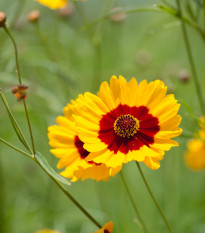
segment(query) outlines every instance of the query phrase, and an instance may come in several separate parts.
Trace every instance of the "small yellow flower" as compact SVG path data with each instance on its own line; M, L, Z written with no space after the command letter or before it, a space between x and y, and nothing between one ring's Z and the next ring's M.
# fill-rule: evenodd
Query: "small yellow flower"
M106 223L104 227L99 230L93 233L112 233L113 229L113 222L111 221L107 223L107 225Z
M98 163L103 163L110 167L114 168L130 161L135 160L139 162L143 162L152 169L157 169L160 167L159 160L163 159L164 152L169 150L172 146L178 146L177 142L171 139L181 134L182 130L178 126L181 121L181 116L177 115L180 106L175 98L173 94L166 95L167 89L163 82L159 80L153 81L149 83L145 80L138 84L134 77L128 83L121 75L119 79L114 75L110 81L110 87L107 82L102 82L98 96L86 92L83 98L76 100L80 106L81 111L74 116L78 130L78 135L80 139L84 144L84 148L90 152L86 159Z
M56 9L60 8L65 7L65 4L66 6L68 0L37 0L38 2L52 9Z
M57 9L65 7L69 0L35 0L37 1L45 6L49 7L49 8L54 10ZM80 0L83 1L87 1L85 0Z
M194 170L201 170L205 169L205 127L204 122L205 124L205 119L203 118L201 118L201 122L200 124L201 130L199 130L199 138L193 139L189 141L187 145L188 149L188 150L185 155L185 160L188 167Z
M89 152L83 148L84 143L79 139L76 126L72 114L79 114L80 110L76 102L76 101L71 101L71 104L68 104L64 109L64 116L59 116L56 120L59 125L53 125L48 128L49 134L48 132L49 142L50 146L54 148L50 150L59 160L57 167L60 169L64 167L66 169L59 174L67 178L72 178L72 183L80 179L84 180L90 178L99 181L101 180L106 181L111 177L109 176L115 176L116 173L120 171L122 166L119 166L115 168L108 168L105 164L92 162L93 161L86 161L86 158L89 154Z
M61 233L59 231L51 230L47 229L43 229L36 232L37 233Z

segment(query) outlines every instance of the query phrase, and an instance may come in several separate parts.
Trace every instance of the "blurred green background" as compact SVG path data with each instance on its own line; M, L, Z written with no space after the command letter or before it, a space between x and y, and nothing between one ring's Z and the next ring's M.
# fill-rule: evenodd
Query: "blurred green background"
M184 162L184 154L187 140L199 129L187 108L191 109L197 118L201 114L194 84L191 78L185 83L179 78L190 71L179 20L165 13L147 12L128 14L125 20L118 22L108 19L87 28L86 23L96 20L106 12L116 7L140 8L163 3L160 1L144 0L89 0L85 2L77 2L78 10L75 8L70 16L62 16L59 10L53 11L31 0L0 0L0 11L6 12L10 29L18 44L20 67L24 84L29 86L27 101L36 147L47 159L52 166L56 170L57 159L49 152L47 133L47 127L54 124L57 116L63 114L62 109L72 99L77 98L78 94L88 91L97 93L100 83L105 80L109 80L112 75L122 75L128 80L133 76L139 81L145 79L149 80L162 79L168 86L169 92L174 94L181 104L180 113L183 118L181 125L185 136L177 137L180 146L167 152L159 170L151 170L142 164L142 168L155 196L176 233L205 233L205 173L193 171L187 168ZM97 230L95 226L72 204L39 167L32 161L0 143L0 233L33 233L42 228L56 229L63 233L89 233ZM115 233L130 233L141 232L135 213L122 183L119 173L108 182L97 182L90 180L75 182L68 188L71 194L102 224L113 219ZM30 140L23 104L17 101L10 91L11 87L18 84L13 47L4 30L0 28L0 85L19 124L26 137ZM150 233L163 233L167 232L166 226L153 203L144 185L134 162L124 165L123 172L142 216ZM202 91L205 85L205 68L204 64L205 54L204 43L198 33L191 28L188 28L193 53ZM22 147L11 125L4 106L1 101L0 106L0 137L21 148ZM37 8L41 14L38 24L27 21L27 13ZM203 9L199 9L199 23L203 26ZM195 12L197 1L190 0ZM170 1L174 6L176 1Z

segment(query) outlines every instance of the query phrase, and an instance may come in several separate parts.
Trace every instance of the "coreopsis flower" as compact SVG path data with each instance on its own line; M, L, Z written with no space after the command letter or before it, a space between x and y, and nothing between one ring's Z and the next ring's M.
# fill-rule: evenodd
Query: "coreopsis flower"
M98 96L86 92L83 98L77 100L81 110L75 117L76 124L78 127L78 135L83 144L84 149L90 152L86 159L98 163L103 163L110 167L116 167L133 160L144 163L152 169L156 169L160 167L159 161L163 158L164 152L169 150L172 146L178 146L177 142L171 139L181 134L182 130L178 127L181 121L181 116L177 115L180 106L175 98L173 94L166 95L167 89L163 82L159 80L153 81L149 83L145 80L138 84L134 77L128 83L121 75L118 80L114 75L110 80L110 87L107 82L102 82Z
M187 145L188 149L188 150L185 155L185 160L188 167L194 170L204 170L205 168L205 127L204 122L205 124L205 120L203 117L201 120L202 124L200 124L201 128L195 139L190 140Z
M56 120L59 125L53 125L48 128L49 134L48 132L49 142L50 146L55 149L51 149L51 153L55 155L59 160L59 161L56 167L60 169L65 167L65 170L60 173L63 176L67 178L72 178L72 183L80 179L84 180L90 178L99 181L101 180L106 181L108 180L110 176L114 176L121 169L121 165L115 168L108 168L105 164L101 163L97 163L90 161L86 161L86 158L89 154L89 152L83 148L84 143L79 139L76 126L72 114L79 114L80 110L76 102L77 101L71 101L71 104L68 104L64 109L64 116L59 116Z
M63 7L65 7L68 1L69 0L37 0L38 2L52 9L57 9Z
M113 222L111 221L107 223L107 225L106 223L104 227L99 230L93 233L112 233L113 229Z
M46 229L43 229L36 232L37 233L61 233L59 231Z
M57 9L65 7L68 2L68 0L35 0L37 1L45 6L49 7L49 8L54 10ZM82 0L80 1L84 1L86 0Z

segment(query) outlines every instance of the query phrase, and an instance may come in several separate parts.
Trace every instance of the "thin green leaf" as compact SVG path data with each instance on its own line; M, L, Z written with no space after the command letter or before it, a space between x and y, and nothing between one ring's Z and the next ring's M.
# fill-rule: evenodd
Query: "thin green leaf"
M0 95L5 106L11 122L14 129L19 139L26 148L32 153L32 152L27 142L20 129L10 109L7 101L1 89L0 90Z
M162 11L173 15L176 16L178 15L178 11L173 8L162 5L160 5L156 4L155 6L162 10Z
M57 173L56 173L53 169L48 163L46 159L40 152L36 152L35 157L40 166L45 170L47 174L56 180L62 183L67 185L71 185L71 184L68 180Z

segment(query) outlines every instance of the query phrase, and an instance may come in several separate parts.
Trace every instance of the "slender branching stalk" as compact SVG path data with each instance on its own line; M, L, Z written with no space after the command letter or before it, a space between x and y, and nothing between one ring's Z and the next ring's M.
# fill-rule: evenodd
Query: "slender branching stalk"
M198 77L196 70L195 65L193 58L192 52L189 39L188 36L187 29L186 31L186 26L182 18L182 10L180 0L176 0L177 6L178 6L180 21L181 19L181 24L183 35L184 40L186 48L189 61L191 69L194 82L198 98L198 99L202 114L204 115L205 113L204 105L203 101L203 97L202 94Z
M123 174L121 170L120 174L124 185L129 197L133 207L137 216L141 227L145 233L148 233L148 231L140 214L137 207L135 202L129 189Z
M205 29L205 0L203 2L204 15L204 31Z
M22 84L20 69L19 65L18 52L17 46L14 38L8 29L8 28L5 23L4 28L4 29L8 35L11 40L13 44L15 53L15 57L17 72L19 83L20 84ZM23 100L25 112L26 113L26 117L28 125L30 136L32 145L33 153L34 155L36 152L34 142L32 130L31 126L28 112L26 102L27 101Z
M4 140L5 139L0 138L0 142L1 142L13 149L18 152L32 159L34 158L34 156L25 152L11 144Z
M141 176L148 191L153 201L161 215L170 233L173 233L173 231L169 223L160 207L153 194L148 184L147 180L146 180L141 168L139 163L136 161L137 166Z

